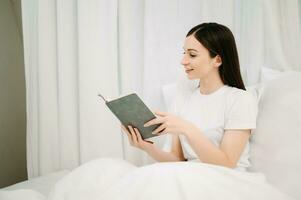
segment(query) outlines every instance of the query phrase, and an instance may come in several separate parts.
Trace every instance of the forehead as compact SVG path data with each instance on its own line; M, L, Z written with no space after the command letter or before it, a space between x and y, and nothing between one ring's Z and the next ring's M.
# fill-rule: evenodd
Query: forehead
M192 35L191 35L187 37L186 36L184 43L184 47L185 51L187 49L194 49L198 51L203 51L207 49Z

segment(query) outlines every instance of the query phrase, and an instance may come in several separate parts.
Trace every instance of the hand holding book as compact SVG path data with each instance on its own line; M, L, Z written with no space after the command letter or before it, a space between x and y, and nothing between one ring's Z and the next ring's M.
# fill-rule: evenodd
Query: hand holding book
M142 141L143 140L163 134L169 133L172 134L183 134L185 135L193 131L189 131L196 128L193 124L181 118L168 113L159 111L155 112L157 118L136 94L134 93L129 95L124 96L111 101L107 101L104 97L100 95L104 100L109 109L111 110L120 121L127 132L132 134L135 137L141 136ZM134 129L130 129L131 126Z
M128 129L122 125L121 126L121 127L124 133L126 133L128 137L130 145L131 145L145 151L150 148L153 144L153 142L149 141L143 140L139 131L137 128L130 126L128 126Z
M197 128L194 124L190 122L172 114L164 112L158 111L154 112L158 117L144 124L144 127L146 127L154 125L160 125L151 133L154 134L159 135L168 133L170 134L174 134L179 135L177 134L182 134L187 136L188 133L193 132L190 130L193 130Z
M152 134L152 132L161 125L159 124L153 125L148 127L144 127L144 124L149 121L156 118L156 117L144 103L138 96L138 95L134 93L109 101L108 101L101 95L99 95L105 102L108 107L112 112L119 120L126 129L129 125L130 126L137 128L141 134L142 139L145 140L145 139L157 136L158 135Z

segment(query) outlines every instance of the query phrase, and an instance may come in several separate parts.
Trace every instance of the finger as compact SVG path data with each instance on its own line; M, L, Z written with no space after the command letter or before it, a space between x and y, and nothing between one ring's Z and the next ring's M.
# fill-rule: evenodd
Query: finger
M143 140L141 135L138 129L136 128L134 128L134 130L136 134L138 142L142 142Z
M141 142L142 143L143 142L147 142L153 144L153 142L151 141L143 140L141 135L138 129L136 128L133 129L135 130L138 140L139 144Z
M123 132L130 136L131 136L131 135L128 129L127 130L125 126L122 127Z
M165 128L165 124L162 124L162 125L155 129L152 133L153 134L158 134L163 132L166 127Z
M123 130L126 134L128 138L130 145L133 145L133 140L131 135L127 130L125 127L122 128Z
M126 132L129 142L133 147L134 144L133 139L131 134L128 132Z
M166 112L159 111L155 111L155 114L159 116L164 117L169 114Z
M157 117L157 118L151 120L144 124L144 127L147 127L155 124L159 124L163 123L165 119L161 117Z
M126 133L128 133L128 131L125 126L121 125L122 130Z
M168 128L166 128L162 129L161 131L159 131L157 135L167 134L166 133L166 129Z
M136 146L138 145L136 140L135 139L135 133L132 133L131 131L130 135L132 143L132 146L138 147Z
M128 126L130 130L134 144L137 145L138 144L137 137L135 131L134 131L132 126Z

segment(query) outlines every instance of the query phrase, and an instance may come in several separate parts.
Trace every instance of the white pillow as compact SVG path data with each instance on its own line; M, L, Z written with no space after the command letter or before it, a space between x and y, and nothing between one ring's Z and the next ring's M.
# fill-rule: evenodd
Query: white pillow
M259 100L264 89L264 86L270 81L292 73L298 73L297 71L289 70L282 71L270 68L264 67L262 67L261 70L260 82L256 84L252 85L246 86L246 90L249 91L259 102Z
M270 68L264 67L262 67L261 70L261 74L260 81L261 83L265 83L274 79L279 78L284 75L288 74L292 72L293 72L295 71L287 70L283 71Z
M168 112L171 112L172 108L171 107L172 104L175 99L177 90L177 85L176 83L173 83L165 85L162 87L162 92L165 106Z
M257 102L258 102L262 93L264 86L264 84L262 83L260 84L258 84L250 86L246 86L246 90L252 94L257 100Z
M251 143L251 153L252 171L259 171L264 173L267 177L268 181L283 191L298 199L301 199L300 181L301 179L301 123L301 108L300 104L301 100L301 73L297 72L292 72L266 83L263 92L259 101L259 109L257 121L257 127L252 136Z
M172 106L173 104L177 102L177 104L179 103L194 91L197 87L199 83L199 80L193 80L183 79L179 79L179 80L173 83L167 84L162 87L162 92L165 105L168 112L176 112Z

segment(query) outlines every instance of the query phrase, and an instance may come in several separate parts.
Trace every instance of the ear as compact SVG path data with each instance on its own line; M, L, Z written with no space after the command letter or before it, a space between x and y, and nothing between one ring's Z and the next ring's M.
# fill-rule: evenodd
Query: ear
M217 54L214 58L214 66L217 67L221 66L222 64L222 60L220 56L218 55Z

